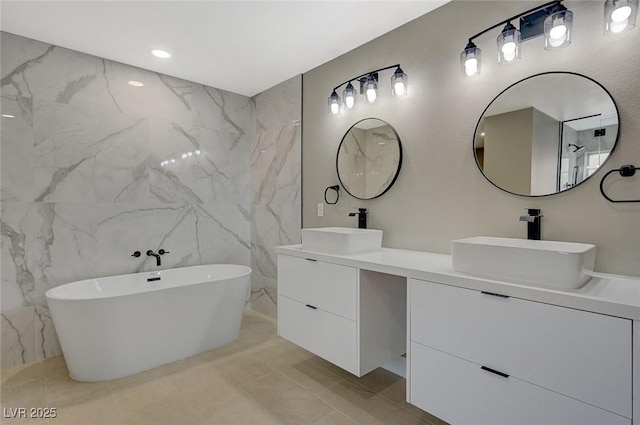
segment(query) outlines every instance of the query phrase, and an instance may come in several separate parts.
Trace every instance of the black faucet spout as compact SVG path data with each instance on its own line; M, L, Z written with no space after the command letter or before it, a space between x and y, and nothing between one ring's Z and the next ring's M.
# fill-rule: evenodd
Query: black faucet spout
M148 250L146 253L147 256L152 256L156 258L156 260L157 266L161 266L161 258L160 254L156 253L155 254L152 250Z
M358 228L365 229L367 228L367 209L365 208L359 208L358 212L349 213L349 216L358 216Z
M528 215L520 216L520 221L524 221L527 222L527 239L534 240L541 240L541 218L540 209L527 209Z

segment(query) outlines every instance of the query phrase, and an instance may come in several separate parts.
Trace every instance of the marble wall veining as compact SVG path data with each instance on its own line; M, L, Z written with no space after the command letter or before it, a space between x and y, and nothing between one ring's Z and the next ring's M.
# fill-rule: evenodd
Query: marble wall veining
M277 258L273 246L301 243L301 104L302 76L296 76L254 97L256 112L255 135L251 148L251 188L252 210L251 230L252 252L252 309L275 318L277 314L276 272Z
M295 239L292 222L299 223L299 203L296 217L268 215L299 198L299 188L289 187L292 180L299 179L299 147L291 139L300 132L289 123L289 128L258 127L260 141L252 144L255 118L253 100L247 97L114 62L3 32L1 36L1 111L16 118L2 118L1 139L1 318L3 367L50 357L61 353L44 295L50 287L82 279L158 269L150 257L132 258L133 251L163 248L171 252L163 257L161 269L211 263L231 263L251 265L251 253L267 252L272 241ZM259 122L267 122L283 113L288 117L289 85L280 92L282 109L266 107L265 102L274 101L269 93L256 97L261 109ZM251 238L252 204L266 213L253 213L256 230L278 223L278 234ZM276 278L267 254L254 266L265 281ZM259 185L252 188L251 163L257 167ZM298 174L288 162L298 148ZM131 87L130 80L142 82L144 87ZM265 295L273 286L271 281L263 285ZM275 152L281 145L285 156ZM260 306L258 292L253 296Z

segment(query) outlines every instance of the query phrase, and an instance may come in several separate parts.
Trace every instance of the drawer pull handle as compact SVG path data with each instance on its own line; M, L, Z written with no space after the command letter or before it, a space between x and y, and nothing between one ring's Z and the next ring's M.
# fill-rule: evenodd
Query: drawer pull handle
M316 262L317 260L316 259L306 258L304 258L308 261Z
M501 298L509 298L509 296L496 293L484 291L481 291L482 294L493 296Z
M316 309L318 308L314 306L309 304L306 304L306 307L310 308L315 310Z
M500 376L504 378L508 378L509 376L509 375L487 367L485 366L481 366L481 369L489 372Z

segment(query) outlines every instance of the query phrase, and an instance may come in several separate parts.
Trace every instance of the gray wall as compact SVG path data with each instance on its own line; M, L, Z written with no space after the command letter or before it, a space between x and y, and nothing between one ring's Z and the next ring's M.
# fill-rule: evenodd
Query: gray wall
M255 137L252 143L251 160L252 214L251 236L252 246L252 309L275 318L277 314L276 271L277 257L274 251L275 246L301 243L301 104L302 76L296 76L254 97L256 108Z
M8 34L2 32L2 113L15 115L14 119L2 117L1 149L2 303L2 367L61 354L44 295L47 289L68 282L95 277L158 269L151 258L131 258L133 251L163 248L171 252L163 257L161 269L211 263L250 264L250 216L251 202L250 159L254 126L254 105L250 98ZM182 152L201 150L201 155L181 159ZM145 87L135 88L126 83L130 80L142 81ZM161 167L161 161L176 158L176 163Z
M305 74L303 88L303 222L305 227L357 225L347 214L359 206L369 208L370 227L384 230L383 246L448 253L452 239L477 235L489 235L521 238L526 236L526 226L517 220L525 208L541 208L543 214L542 235L544 239L595 243L597 247L596 269L600 271L640 276L640 204L610 204L600 195L598 184L604 170L599 171L594 178L567 192L543 198L528 198L508 194L492 186L476 168L472 146L474 128L484 108L499 92L514 82L536 73L554 70L579 72L597 80L610 91L620 110L621 134L619 145L607 165L607 170L628 163L640 163L640 85L637 78L640 65L640 29L609 37L602 36L602 2L566 1L565 5L574 12L574 36L571 46L555 51L544 51L542 38L524 42L521 62L500 67L494 58L497 29L479 38L476 43L483 51L482 75L476 79L465 80L460 77L459 56L470 35L541 2L511 2L455 1L434 11ZM402 170L394 187L379 199L360 202L343 193L337 206L325 206L324 217L316 217L316 204L323 201L324 188L336 183L335 154L342 136L353 123L365 117L377 117L392 124L400 135L405 153ZM329 116L327 109L327 98L335 84L368 71L399 62L409 77L409 95L403 100L390 96L390 72L382 73L379 99L373 106L360 102L355 110L339 116ZM638 179L633 184L619 185L618 190L638 190Z

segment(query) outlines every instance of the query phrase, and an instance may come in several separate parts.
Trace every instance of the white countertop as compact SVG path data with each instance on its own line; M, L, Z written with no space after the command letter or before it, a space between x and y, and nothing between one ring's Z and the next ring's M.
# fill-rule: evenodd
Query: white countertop
M373 252L350 255L334 255L303 250L302 245L276 246L276 253L312 259L390 274L472 289L497 293L513 297L636 320L640 320L640 278L594 273L590 281L581 288L573 290L559 290L550 288L536 287L477 277L457 272L452 269L451 255L385 248Z

